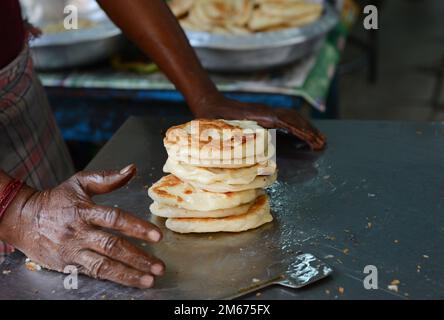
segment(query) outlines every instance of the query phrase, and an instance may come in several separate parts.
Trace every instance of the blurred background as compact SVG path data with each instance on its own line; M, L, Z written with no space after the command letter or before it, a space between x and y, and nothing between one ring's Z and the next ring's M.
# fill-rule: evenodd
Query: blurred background
M444 0L338 0L334 1L310 0L277 4L272 1L254 1L247 18L234 7L232 12L224 16L224 12L208 13L205 5L199 7L201 0L171 0L169 4L180 21L204 66L209 70L218 87L231 97L246 101L265 103L276 107L295 108L311 119L344 119L422 121L444 121L444 22L442 18ZM24 12L29 21L43 31L43 35L31 42L33 58L59 124L71 150L77 169L82 169L130 115L178 117L191 116L181 96L151 61L137 50L106 17L93 0L21 0ZM78 30L66 30L63 26L64 8L70 4L79 9ZM378 30L364 29L364 7L374 5L378 10Z

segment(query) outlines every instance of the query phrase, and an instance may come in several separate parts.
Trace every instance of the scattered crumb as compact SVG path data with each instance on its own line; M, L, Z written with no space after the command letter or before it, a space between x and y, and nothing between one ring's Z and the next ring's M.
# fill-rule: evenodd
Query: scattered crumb
M349 249L347 248L345 248L342 252L347 255L349 254Z
M407 298L409 295L409 293L404 293L404 294Z
M387 288L392 291L397 292L398 292L398 286L396 285L388 285L388 286Z
M430 257L427 255L423 255L423 258L428 259Z
M399 240L394 240L394 243L398 244L399 242Z
M120 207L116 204L112 205L116 208Z
M146 247L147 245L147 243L143 242L141 244L142 247Z
M345 289L343 287L339 287L338 290L338 291L340 294L344 294Z
M328 296L330 294L330 290L326 289L325 292Z
M328 255L324 256L324 259L329 259L334 258L334 255Z
M367 223L367 227L369 230L372 226L372 223L370 222Z
M9 275L11 272L11 270L3 270L2 273L4 275Z
M35 271L41 271L41 266L33 262L28 258L25 261L25 267L29 270L34 272Z
M420 273L421 271L421 265L417 265L417 273Z
M102 299L106 299L108 297L106 295L102 295L101 297Z
M54 290L52 290L51 293L54 294L57 292Z
M326 175L322 178L326 180L330 178L330 175Z
M260 282L260 279L254 278L252 280L253 283L257 283Z
M375 197L376 195L372 193L368 193L368 197L371 198Z
M261 292L257 292L259 293L256 293L256 297L257 297L261 296Z
M399 285L400 283L400 281L396 279L395 279L391 281L391 285Z

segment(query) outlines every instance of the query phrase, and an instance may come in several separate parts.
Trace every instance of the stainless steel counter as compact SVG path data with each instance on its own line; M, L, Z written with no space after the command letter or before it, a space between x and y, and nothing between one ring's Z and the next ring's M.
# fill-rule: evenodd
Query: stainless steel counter
M46 271L30 272L24 266L24 257L18 253L12 254L0 268L0 298L29 299L96 299L223 298L233 292L272 275L281 268L279 262L292 257L298 251L313 253L333 267L334 273L329 277L303 289L294 290L277 287L261 290L260 299L375 299L444 298L444 256L441 251L444 244L444 124L391 122L321 121L316 124L325 132L329 139L329 147L323 152L312 152L301 149L296 141L284 136L277 137L278 164L280 171L279 181L270 189L275 222L253 231L237 234L201 235L179 235L166 230L162 244L145 248L165 260L168 270L166 276L159 280L155 289L145 290L130 289L114 284L81 277L78 290L69 291L62 288L64 275ZM174 123L181 123L188 119L156 119L130 118L90 164L88 169L120 168L132 162L136 163L139 169L137 176L128 187L96 200L100 203L119 206L147 219L149 201L145 189L164 174L160 171L167 155L161 143L164 130ZM374 265L378 271L378 290L366 290L363 284L365 265ZM163 226L163 220L153 219L156 224ZM254 293L246 298L258 298Z

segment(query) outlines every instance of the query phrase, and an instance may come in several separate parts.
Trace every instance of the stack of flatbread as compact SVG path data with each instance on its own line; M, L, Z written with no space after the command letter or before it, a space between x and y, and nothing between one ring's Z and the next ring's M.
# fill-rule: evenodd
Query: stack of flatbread
M246 34L256 32L262 32L290 28L301 27L311 23L319 19L323 10L322 1L316 0L172 0L168 2L172 11L178 19L183 28L190 30L217 33Z
M151 212L155 215L166 218L166 227L176 232L183 233L224 232L239 232L258 227L273 220L270 211L269 200L264 190L276 180L277 176L276 164L272 159L275 151L271 139L270 133L253 121L239 121L198 119L169 129L164 139L168 157L163 169L168 175L163 177L148 190L148 194L154 201L150 208Z

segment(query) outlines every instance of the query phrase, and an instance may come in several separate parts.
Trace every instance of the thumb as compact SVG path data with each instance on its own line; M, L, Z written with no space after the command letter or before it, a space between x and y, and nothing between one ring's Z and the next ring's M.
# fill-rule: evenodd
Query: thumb
M87 194L91 196L98 194L102 194L111 192L127 184L134 176L136 172L136 167L133 163L119 171L115 170L101 171L94 171L90 172L84 171L77 173L74 177Z

